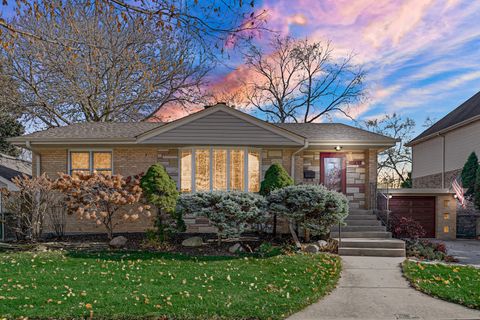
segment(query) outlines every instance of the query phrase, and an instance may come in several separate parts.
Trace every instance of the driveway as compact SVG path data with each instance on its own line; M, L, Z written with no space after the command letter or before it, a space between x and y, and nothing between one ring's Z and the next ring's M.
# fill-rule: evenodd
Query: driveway
M454 241L443 241L447 248L447 253L453 256L459 260L459 263L466 264L475 265L480 266L480 240L456 240Z
M480 319L480 311L475 310L434 298L417 291L409 286L401 273L400 264L404 258L358 257L344 256L343 261L343 271L338 287L328 296L289 318L298 320L315 319L426 319Z

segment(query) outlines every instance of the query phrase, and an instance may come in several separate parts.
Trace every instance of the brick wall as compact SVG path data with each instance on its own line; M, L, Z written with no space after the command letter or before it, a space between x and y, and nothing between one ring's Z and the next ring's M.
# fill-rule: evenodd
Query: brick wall
M413 178L412 182L413 184L413 188L442 188L442 173L433 174L421 177ZM445 183L444 188L450 188L454 179L461 173L461 169L445 172Z

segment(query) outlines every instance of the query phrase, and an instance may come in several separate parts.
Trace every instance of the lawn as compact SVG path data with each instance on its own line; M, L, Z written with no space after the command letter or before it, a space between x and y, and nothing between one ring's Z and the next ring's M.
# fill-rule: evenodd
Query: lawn
M409 261L404 261L403 266L404 274L414 287L430 295L449 301L465 305L472 308L480 309L480 269L464 266L451 266L440 264L432 264L420 263Z
M330 291L338 280L341 267L339 257L325 254L311 255L281 255L267 258L191 257L173 254L149 253L64 253L58 252L36 253L20 253L0 254L0 314L5 317L58 318L87 317L93 312L93 318L136 318L160 316L177 319L210 318L247 319L280 319L311 304Z

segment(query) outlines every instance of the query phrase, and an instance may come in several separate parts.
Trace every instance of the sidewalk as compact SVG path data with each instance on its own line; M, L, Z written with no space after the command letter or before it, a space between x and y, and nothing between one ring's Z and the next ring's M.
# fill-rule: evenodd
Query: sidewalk
M289 319L303 320L310 319L431 319L480 319L480 311L478 311L430 297L411 288L401 274L400 265L404 258L360 257L352 257L346 256L342 257L343 265L342 276L336 289L327 297L296 314L292 315Z

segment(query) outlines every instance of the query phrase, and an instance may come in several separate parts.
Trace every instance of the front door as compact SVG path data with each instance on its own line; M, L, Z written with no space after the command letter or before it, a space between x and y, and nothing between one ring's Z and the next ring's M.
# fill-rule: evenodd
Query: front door
M336 192L346 193L346 161L344 153L325 153L321 152L320 155L320 182L326 187L331 190L338 191Z

